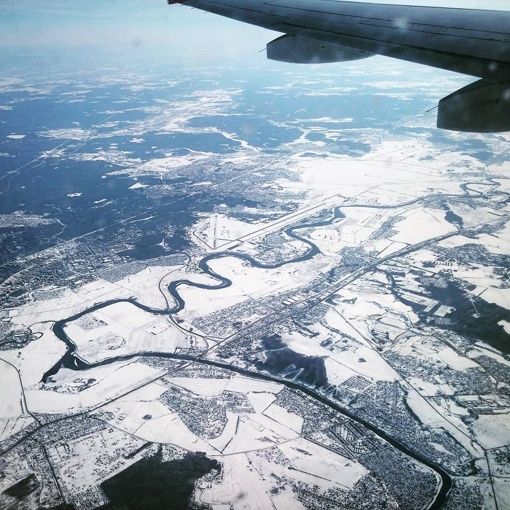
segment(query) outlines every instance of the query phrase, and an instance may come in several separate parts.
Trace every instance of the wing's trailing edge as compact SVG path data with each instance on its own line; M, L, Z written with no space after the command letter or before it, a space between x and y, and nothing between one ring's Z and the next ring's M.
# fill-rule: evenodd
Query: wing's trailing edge
M179 3L286 34L268 44L267 51L268 57L276 60L299 63L334 62L364 58L374 54L383 55L478 77L480 81L445 98L439 104L438 127L460 131L483 132L510 131L510 11L497 11L381 4L335 0L222 0L167 0L171 3Z

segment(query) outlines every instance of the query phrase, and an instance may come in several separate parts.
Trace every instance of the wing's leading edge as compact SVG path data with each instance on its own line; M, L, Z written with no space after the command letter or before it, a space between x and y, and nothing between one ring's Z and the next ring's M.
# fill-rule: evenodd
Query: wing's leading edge
M443 99L439 104L438 127L460 131L479 132L510 131L510 11L494 11L453 8L394 5L334 0L185 0L167 0L171 3L180 3L286 34L268 44L267 51L268 57L276 60L299 63L335 62L364 58L374 54L378 54L474 76L481 80Z

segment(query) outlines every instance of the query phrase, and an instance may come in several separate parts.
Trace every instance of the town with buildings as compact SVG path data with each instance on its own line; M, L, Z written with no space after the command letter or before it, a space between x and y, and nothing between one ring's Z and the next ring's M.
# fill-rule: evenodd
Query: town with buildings
M353 119L331 117L305 110L275 119L253 117L246 106L288 97L306 104L322 94L322 81L262 87L243 97L241 89L205 78L189 99L187 78L177 84L181 95L172 103L151 100L158 78L138 78L151 106L132 111L119 102L115 119L83 131L74 126L33 128L41 147L29 174L13 166L4 198L19 212L0 215L0 239L6 255L0 267L0 492L0 509L186 508L207 509L394 509L499 510L510 507L510 168L503 156L509 140L503 136L475 141L424 134L406 120L389 136L385 126L359 129ZM45 171L56 171L67 188L57 197L48 183L39 214L26 210L12 190L37 198ZM87 92L99 103L128 94L131 75ZM72 188L65 172L90 172ZM15 152L23 138L9 138L2 150ZM484 142L495 157L489 164L480 154ZM2 96L16 106L16 90ZM61 97L58 83L47 101Z

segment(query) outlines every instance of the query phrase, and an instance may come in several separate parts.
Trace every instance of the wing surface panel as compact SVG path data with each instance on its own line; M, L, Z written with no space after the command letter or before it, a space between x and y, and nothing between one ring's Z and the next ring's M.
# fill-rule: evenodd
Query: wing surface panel
M265 2L260 0L188 0L185 4L280 32L303 36L348 46L363 50L434 66L491 80L510 80L510 12L409 6L402 6L328 0L270 0Z

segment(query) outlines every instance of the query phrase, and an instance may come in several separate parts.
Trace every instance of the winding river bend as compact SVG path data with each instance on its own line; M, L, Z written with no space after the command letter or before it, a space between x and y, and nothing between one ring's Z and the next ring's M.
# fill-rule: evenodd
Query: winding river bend
M340 414L358 423L371 431L401 452L432 469L441 478L441 484L435 497L428 509L435 510L442 508L447 499L452 486L452 479L446 471L418 453L411 450L378 427L359 417L320 394L316 389L279 377L265 373L257 372L200 357L183 354L152 352L144 352L114 357L92 364L82 359L76 351L77 347L65 332L65 325L86 315L116 303L127 302L149 313L160 315L175 314L184 308L185 302L178 292L180 285L186 285L207 290L216 290L232 286L232 281L212 270L209 261L226 257L234 257L245 261L255 267L265 269L276 269L288 264L306 261L320 253L319 248L309 240L299 236L296 232L302 229L323 227L345 217L337 206L329 219L312 223L305 223L290 227L284 231L289 237L302 242L308 247L306 253L292 259L272 264L265 264L246 254L223 252L208 255L201 259L198 265L203 272L219 282L211 285L197 283L184 279L171 282L168 286L168 290L176 304L166 309L155 309L139 303L133 299L122 299L112 300L97 304L77 314L55 323L53 329L56 336L67 345L67 351L58 363L43 375L43 382L63 368L80 371L141 357L155 357L193 362L216 367L256 379L279 383L290 389L300 391Z
M308 228L317 228L330 225L334 222L345 217L339 207L335 207L330 218L322 221L301 224L287 228L284 232L290 237L302 242L309 247L304 254L289 260L283 261L273 264L268 264L260 262L248 255L234 252L221 252L208 255L202 258L198 265L202 272L210 276L220 283L214 284L203 284L184 279L172 281L168 286L169 293L175 301L175 305L166 309L158 309L149 307L139 303L133 299L123 299L111 300L97 304L79 313L60 321L56 322L52 328L57 337L67 345L68 349L62 359L44 374L42 381L45 382L49 376L56 374L62 368L68 368L74 370L82 370L142 355L142 353L125 357L116 357L94 364L90 364L80 358L76 351L76 346L65 333L65 327L67 323L74 321L93 312L117 303L128 302L147 312L158 315L176 314L184 308L185 302L179 293L178 288L185 285L207 290L218 290L232 286L232 281L212 270L209 264L211 260L229 257L233 257L247 262L256 268L269 269L276 269L288 264L301 262L311 259L321 252L313 242L299 236L295 231Z

